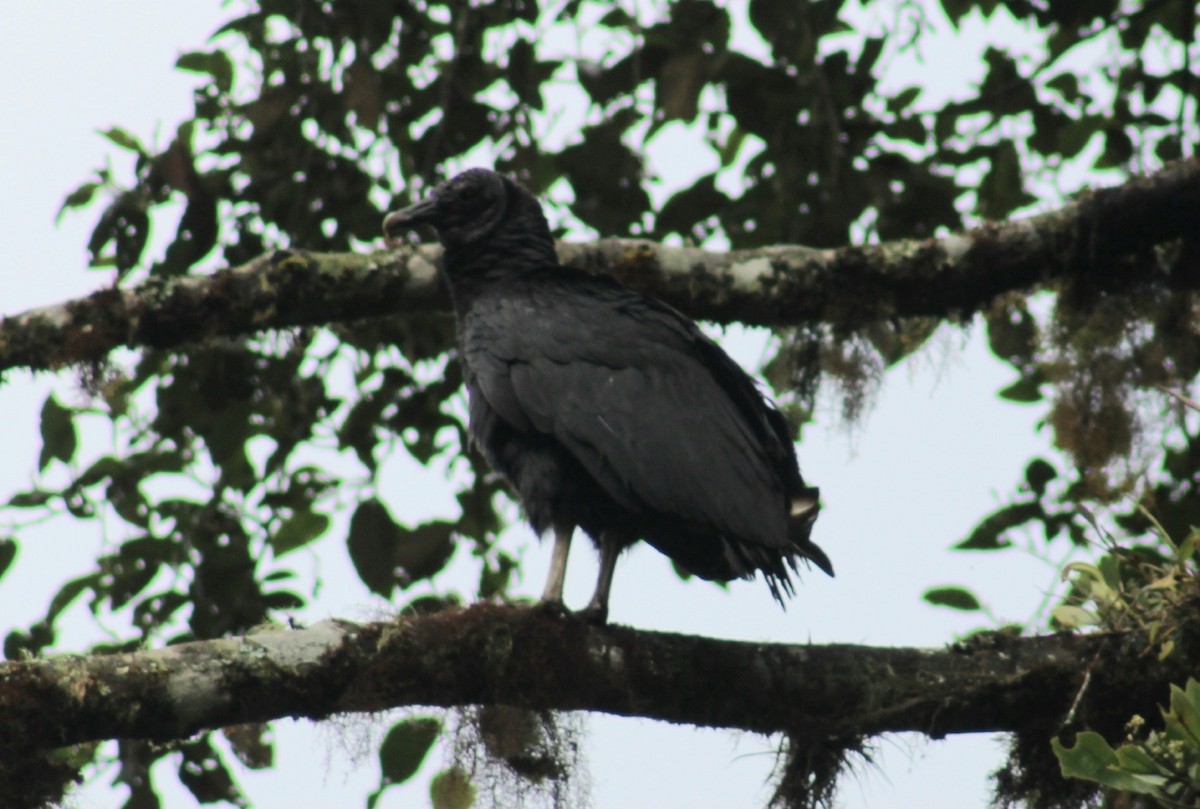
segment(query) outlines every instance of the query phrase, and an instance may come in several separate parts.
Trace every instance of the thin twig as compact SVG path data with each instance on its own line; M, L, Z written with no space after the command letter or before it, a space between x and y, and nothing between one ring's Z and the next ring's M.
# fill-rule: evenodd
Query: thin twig
M1169 395L1185 406L1193 410L1200 411L1200 403L1184 395L1180 392L1176 390L1160 384L1155 384L1154 387L1164 393Z
M1089 687L1093 669L1100 656L1098 652L1085 671L1082 683L1077 691L1071 706L1060 727L1061 728L1069 727L1073 722L1079 706L1086 691Z

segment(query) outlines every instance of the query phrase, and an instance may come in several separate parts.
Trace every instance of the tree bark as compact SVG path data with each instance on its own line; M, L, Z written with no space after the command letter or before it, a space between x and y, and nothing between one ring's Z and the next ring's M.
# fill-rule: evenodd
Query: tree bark
M911 240L827 250L782 246L718 253L692 248L667 247L646 240L608 239L590 244L559 244L562 262L594 272L608 272L700 319L771 326L820 322L852 329L877 320L917 316L964 320L998 296L1068 282L1110 287L1158 283L1174 288L1200 289L1200 254L1194 242L1200 221L1200 160L1191 159L1110 188L1091 191L1059 210L1015 221L991 224L937 239ZM447 307L435 275L440 248L422 244L358 255L280 251L208 276L152 280L132 289L106 289L76 300L0 319L0 371L17 367L39 370L101 359L118 346L172 347L216 337ZM1162 249L1181 242L1182 249Z
M510 705L529 709L584 710L764 733L783 731L814 737L863 737L898 731L916 731L934 737L960 732L1018 730L1031 719L1075 715L1084 696L1096 721L1095 706L1111 705L1113 725L1120 728L1136 705L1160 701L1181 672L1147 655L1131 653L1131 637L1119 634L1061 635L1026 638L990 633L946 649L876 648L846 645L806 646L747 643L590 625L573 616L554 616L539 608L480 606L362 626L330 621L300 630L271 629L241 637L181 644L157 650L89 657L65 656L0 664L0 748L49 748L107 738L182 739L201 730L288 716L318 718L346 711L373 711L405 705Z

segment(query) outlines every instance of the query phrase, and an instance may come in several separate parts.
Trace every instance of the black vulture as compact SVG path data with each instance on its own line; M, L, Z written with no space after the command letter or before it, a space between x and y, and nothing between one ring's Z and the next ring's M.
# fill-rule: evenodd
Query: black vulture
M570 542L575 527L581 527L599 547L601 562L597 587L584 615L603 623L616 559L621 551L641 538L697 577L722 581L762 574L777 601L794 592L790 574L804 558L832 576L831 562L809 536L819 510L818 489L805 485L785 420L740 368L688 318L671 307L612 280L559 265L549 227L537 200L517 182L493 171L473 168L440 185L424 201L387 215L383 228L390 240L419 225L432 225L445 249L441 269L453 301L468 398L470 436L489 462L513 487L535 532L554 531L555 543L543 601L559 610Z

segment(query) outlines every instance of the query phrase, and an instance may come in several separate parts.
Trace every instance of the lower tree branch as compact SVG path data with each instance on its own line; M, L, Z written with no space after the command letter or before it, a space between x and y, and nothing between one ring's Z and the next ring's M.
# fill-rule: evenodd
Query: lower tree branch
M692 248L669 248L647 240L609 239L587 244L559 244L562 261L591 271L611 273L701 319L762 325L822 322L851 328L882 319L911 316L966 318L1000 295L1068 279L1098 286L1161 283L1177 288L1200 289L1200 259L1195 249L1181 250L1172 263L1154 251L1176 240L1195 240L1200 216L1200 159L1177 162L1150 176L1133 178L1122 185L1088 192L1059 210L1021 220L986 225L939 239L909 240L828 250L786 245L718 253ZM355 255L281 251L208 276L153 280L130 290L106 289L77 300L0 319L0 371L20 366L36 370L101 359L118 346L171 347L208 338L448 307L435 275L441 248L426 245Z
M471 608L363 626L329 621L301 630L270 629L242 637L181 644L157 650L101 656L36 659L0 664L0 747L45 748L108 738L183 738L204 729L289 716L319 718L346 711L374 711L409 705L502 704L534 709L583 710L766 733L784 731L838 737L913 730L936 738L950 733L1017 730L1032 717L1065 717L1079 701L1080 684L1089 673L1088 705L1112 704L1119 728L1134 705L1163 699L1167 683L1181 675L1146 655L1130 654L1131 637L1117 634L1067 635L1021 638L992 633L948 649L875 648L849 645L807 646L748 643L589 625L573 617L554 617L538 609L479 605Z

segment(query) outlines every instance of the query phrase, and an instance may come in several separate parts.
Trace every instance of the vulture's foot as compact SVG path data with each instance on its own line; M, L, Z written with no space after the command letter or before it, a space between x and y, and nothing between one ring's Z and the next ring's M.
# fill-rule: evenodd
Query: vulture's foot
M537 602L532 608L536 611L551 618L560 618L570 614L562 601L555 599L544 599Z
M576 614L587 623L594 625L599 626L607 625L608 611L607 605L591 604Z

